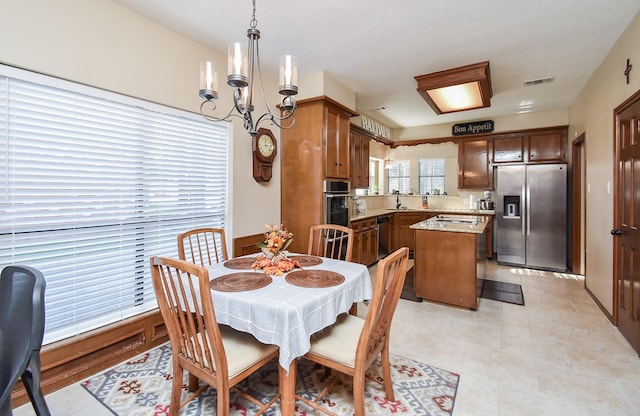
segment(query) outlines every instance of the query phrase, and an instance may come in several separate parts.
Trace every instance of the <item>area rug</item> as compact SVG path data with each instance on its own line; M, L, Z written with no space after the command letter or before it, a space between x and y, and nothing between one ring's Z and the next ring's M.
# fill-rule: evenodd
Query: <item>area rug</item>
M480 296L482 298L524 306L524 298L521 285L505 282L484 279Z
M168 416L172 378L171 346L166 343L82 382L81 386L108 409L114 416ZM460 375L392 354L391 359L395 401L391 402L386 399L382 385L372 380L382 380L379 362L372 365L366 385L366 416L389 415L448 415L452 413ZM277 364L275 360L240 384L240 388L265 403L278 391ZM316 395L321 387L325 386L326 376L324 367L301 359L298 366L297 394L307 398ZM348 376L341 377L323 400L323 405L340 415L353 415L352 382ZM216 390L209 388L181 410L180 415L199 416L214 415L216 411ZM241 396L231 393L231 415L254 415L256 406ZM296 416L316 415L315 411L299 400L296 404ZM270 416L280 415L279 401L264 414ZM182 400L186 399L190 394L187 390L188 376L185 371Z

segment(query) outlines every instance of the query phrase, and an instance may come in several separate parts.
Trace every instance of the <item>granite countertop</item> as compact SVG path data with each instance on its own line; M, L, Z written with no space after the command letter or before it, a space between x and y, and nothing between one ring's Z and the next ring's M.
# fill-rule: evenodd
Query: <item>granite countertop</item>
M482 210L460 209L422 208L405 208L397 209L391 208L393 209L370 209L364 212L357 212L349 219L352 221L373 218L383 215L389 215L398 212L421 212L441 214L477 215L483 216L490 215L495 215L495 210Z
M411 225L410 228L416 230L437 231L466 233L479 234L483 233L488 223L485 216L477 215L457 215L445 214L436 216L424 221Z

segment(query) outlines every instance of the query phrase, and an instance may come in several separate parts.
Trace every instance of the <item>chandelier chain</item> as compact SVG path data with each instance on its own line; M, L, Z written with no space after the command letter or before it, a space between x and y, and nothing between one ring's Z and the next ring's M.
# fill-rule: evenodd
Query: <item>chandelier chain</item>
M253 0L253 11L252 18L250 22L250 26L253 30L254 29L257 27L257 21L255 16L256 12L256 0Z

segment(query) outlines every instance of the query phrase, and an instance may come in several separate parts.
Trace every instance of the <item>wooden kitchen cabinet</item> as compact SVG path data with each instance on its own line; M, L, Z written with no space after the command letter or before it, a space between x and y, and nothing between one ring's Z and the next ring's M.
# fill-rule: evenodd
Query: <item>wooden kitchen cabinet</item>
M352 113L346 112L338 106L326 105L324 109L325 126L325 139L324 143L325 155L324 159L325 171L325 177L335 179L350 179L350 147L349 143L350 133L350 124L349 119Z
M549 128L533 131L525 132L503 136L500 135L492 137L492 163L495 165L506 163L524 163L528 164L558 162L566 162L566 152L567 132L566 128Z
M423 212L394 212L391 222L392 234L392 252L402 247L408 247L411 254L415 248L415 230L411 229L410 225L414 224L427 219L438 214Z
M493 231L494 223L494 215L480 215L488 223L485 230L486 248L486 257L489 259L493 258L493 245L494 229Z
M485 233L478 234L472 233L425 230L416 230L416 244L414 270L415 288L416 295L426 300L444 303L476 310L478 306L478 299L482 286L482 281L485 277L486 252L485 243Z
M298 101L295 116L295 124L290 128L281 130L280 150L281 176L281 220L288 230L294 234L294 239L289 248L292 252L307 253L309 230L312 225L324 223L324 205L323 182L327 177L333 178L341 175L348 181L349 172L343 173L340 168L348 167L349 151L349 117L358 115L329 97L321 96ZM330 172L330 176L326 176L327 167L331 167Z
M369 151L371 136L367 133L356 126L352 125L350 131L350 142L351 170L350 179L352 189L359 188L369 188Z
M481 189L493 187L493 177L489 158L491 141L488 139L477 139L473 140L464 140L459 143L458 152L459 171L458 174L458 187L461 189Z
M372 218L354 221L351 223L351 227L354 231L354 239L352 255L352 261L369 266L377 261L377 254L378 232L376 218Z
M566 152L567 134L566 129L558 131L542 132L530 134L528 137L528 163L566 162Z
M526 135L518 135L513 137L495 138L493 140L493 154L492 161L494 164L507 163L522 163L525 159L525 151Z

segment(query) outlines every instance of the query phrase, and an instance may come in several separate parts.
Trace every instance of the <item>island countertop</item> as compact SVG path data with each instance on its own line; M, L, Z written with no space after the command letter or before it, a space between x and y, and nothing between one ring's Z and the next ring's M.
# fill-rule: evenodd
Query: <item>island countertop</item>
M415 230L438 231L464 233L480 234L484 232L488 222L485 216L459 215L441 214L410 226L410 228Z

